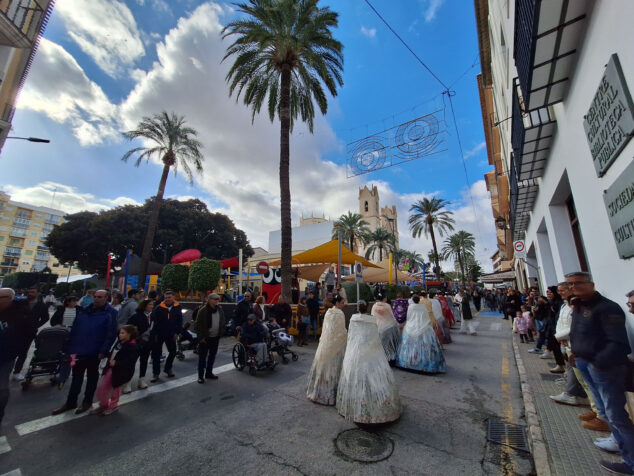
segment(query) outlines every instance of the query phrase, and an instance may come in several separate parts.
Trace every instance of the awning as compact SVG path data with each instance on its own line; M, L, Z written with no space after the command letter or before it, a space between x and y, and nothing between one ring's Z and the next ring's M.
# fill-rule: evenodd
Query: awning
M239 261L238 257L233 257L231 258L225 259L220 261L222 269L233 268L238 268L239 266Z
M293 256L292 259L292 265L309 264L332 264L338 262L338 240L333 240ZM354 265L356 261L361 262L364 267L370 267L377 268L377 266L364 258L353 253L349 249L342 245L341 250L342 259L341 264ZM276 260L268 263L271 266L277 266L281 264L281 260Z
M381 282L389 282L389 276L391 275L394 280L394 267L389 268L389 259L385 259L379 263L379 266L375 266L372 268L363 269L362 275L364 283L370 282L374 283ZM397 279L399 282L404 281L419 281L421 278L399 270L397 272ZM354 281L356 276L350 275L343 278L344 281Z
M298 270L298 278L313 282L318 282L321 276L328 268L331 264L319 264L313 265L301 266L294 268Z
M488 274L482 275L480 279L483 283L492 283L490 284L512 281L516 278L515 270L510 270L512 271L507 271Z
M68 276L58 277L56 283L66 283L66 282L70 283L87 279L89 279L95 276L94 274L82 274L78 275L74 275Z

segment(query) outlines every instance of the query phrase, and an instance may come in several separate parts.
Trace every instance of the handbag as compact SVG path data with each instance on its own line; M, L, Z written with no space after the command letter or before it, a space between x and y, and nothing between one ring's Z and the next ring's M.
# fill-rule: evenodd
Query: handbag
M310 324L311 321L310 316L307 316L305 315L301 317L301 323L304 324Z

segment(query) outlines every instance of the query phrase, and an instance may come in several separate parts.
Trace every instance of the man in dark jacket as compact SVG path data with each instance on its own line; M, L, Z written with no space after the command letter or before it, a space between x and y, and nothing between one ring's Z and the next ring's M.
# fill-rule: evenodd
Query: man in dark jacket
M14 380L19 381L24 380L22 369L26 359L29 350L39 328L49 320L48 307L44 302L36 286L32 286L27 291L27 300L29 311L30 332L28 333L20 344L21 346L15 363L13 376Z
M601 461L601 466L616 474L634 474L634 426L625 409L626 402L625 385L630 348L625 325L625 314L619 305L596 292L589 273L577 272L565 276L572 291L572 322L570 334L570 342L573 356L571 365L575 365L583 376L592 392L599 414L605 414L612 434L617 443L624 461L620 463Z
M310 318L310 325L311 327L313 340L317 340L317 321L319 316L320 308L319 301L312 290L311 292L310 290L309 297L306 301L306 306L307 306Z
M250 346L255 350L257 363L261 366L266 363L267 355L267 344L264 342L267 332L264 327L257 320L255 314L250 314L247 318L247 323L242 328L240 332L240 336L246 344Z
M252 297L251 293L248 291L244 293L244 297L236 306L233 316L233 327L234 331L239 327L245 325L247 320L247 316L253 313L253 304Z
M99 377L99 362L107 356L117 337L117 311L107 303L107 290L97 290L94 295L93 303L79 312L72 327L67 352L71 355L76 355L75 362L72 371L72 381L65 405L51 412L55 415L74 409L76 414L83 413L91 408ZM77 401L83 385L84 373L87 379L82 405L77 408Z
M218 348L220 337L224 336L225 326L225 319L223 310L219 305L220 296L215 293L211 293L208 297L207 304L198 309L195 322L195 331L198 337L199 341L198 383L204 383L205 379L219 379L213 372L213 367Z
M153 375L151 382L158 382L160 373L160 361L163 345L164 343L168 351L168 356L165 362L164 370L168 377L174 377L175 375L172 371L173 362L176 355L176 344L178 337L181 332L183 323L182 309L179 303L175 300L173 291L168 290L164 292L164 298L160 305L154 308L151 319L152 321L152 328L150 337L153 347L152 353Z
M0 288L0 423L4 415L4 411L9 399L9 378L17 355L20 349L20 343L24 342L31 334L31 327L29 321L29 310L27 304L23 301L14 301L15 294L13 290L9 288Z
M273 316L277 319L277 323L283 328L288 329L291 323L292 310L289 304L285 301L284 297L280 294L278 301L272 308L272 312Z

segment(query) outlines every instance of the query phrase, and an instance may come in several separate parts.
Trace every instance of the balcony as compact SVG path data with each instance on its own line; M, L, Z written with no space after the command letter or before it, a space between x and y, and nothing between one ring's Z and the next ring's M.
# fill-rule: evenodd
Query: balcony
M4 252L3 253L4 256L13 257L17 257L18 259L21 255L21 249L17 248L6 248Z
M15 218L13 222L13 226L19 227L21 228L25 228L25 229L30 227L30 220L22 218Z
M56 215L48 215L45 220L45 223L48 224L58 225L60 223L61 219L62 218Z
M510 189L510 208L509 219L510 229L514 240L522 239L528 226L530 219L530 213L533 207L538 191L538 179L518 180L519 175L515 161L516 157L513 153L511 159L511 165L509 173Z
M6 261L2 261L4 262L0 262L0 266L5 267L17 267L18 265L18 263L16 262Z
M27 234L26 231L26 229L18 228L13 228L10 233L10 236L14 237L25 238Z
M515 19L514 57L521 87L527 109L535 109L554 104L563 100L568 89L571 75L577 58L577 47L582 44L586 26L586 16L592 4L590 0L516 0Z
M0 0L0 45L10 46L17 48L31 48L35 40L41 29L45 16L45 12L36 0Z

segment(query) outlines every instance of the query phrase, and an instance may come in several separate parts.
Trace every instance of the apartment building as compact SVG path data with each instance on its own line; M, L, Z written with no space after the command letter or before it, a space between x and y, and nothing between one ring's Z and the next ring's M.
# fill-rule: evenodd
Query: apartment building
M498 226L498 249L515 275L517 287L538 284L542 290L563 280L567 273L578 270L590 271L599 291L624 306L624 295L633 288L634 254L634 143L634 108L630 92L634 85L634 30L630 27L634 12L634 2L627 0L474 0L482 70L478 80L489 163L495 168L485 176L491 195L493 212ZM511 243L520 240L525 243L526 257L514 256Z
M25 81L37 49L41 34L45 27L54 5L54 0L0 0L0 150L1 150L10 131L17 97Z
M80 270L75 265L60 263L51 254L44 242L49 233L54 227L63 223L65 213L51 208L35 206L10 200L10 196L0 190L0 278L12 273L20 271L29 272L39 272L48 267L52 273L62 276L80 274Z

